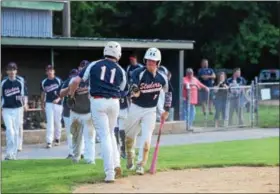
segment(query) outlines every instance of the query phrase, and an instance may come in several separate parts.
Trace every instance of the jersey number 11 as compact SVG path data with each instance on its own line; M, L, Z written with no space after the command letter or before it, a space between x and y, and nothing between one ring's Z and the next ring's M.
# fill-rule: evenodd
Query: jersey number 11
M111 72L110 81L109 81L112 85L114 82L114 80L116 72L116 68L112 68L114 69L111 69ZM101 73L100 78L103 82L104 81L106 72L106 66L102 66L101 69Z

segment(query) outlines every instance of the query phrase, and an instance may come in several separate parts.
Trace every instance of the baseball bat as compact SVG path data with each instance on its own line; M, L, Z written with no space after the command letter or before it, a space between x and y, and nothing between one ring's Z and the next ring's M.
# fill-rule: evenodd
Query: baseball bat
M152 161L150 169L150 173L152 174L156 173L156 167L158 155L159 149L160 138L162 129L164 124L164 120L162 120L160 124L158 136L155 149L153 155Z

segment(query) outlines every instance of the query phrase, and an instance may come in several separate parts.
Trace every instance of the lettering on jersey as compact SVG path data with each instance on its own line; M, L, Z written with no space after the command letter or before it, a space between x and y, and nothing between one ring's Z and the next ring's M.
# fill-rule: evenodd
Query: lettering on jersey
M12 87L14 88L6 89L4 91L6 97L7 97L20 93L20 88L18 87Z
M140 85L140 89L142 93L151 93L160 91L162 89L162 85L159 83L154 83L152 82L151 84L141 83Z
M58 84L53 84L49 86L46 86L45 88L45 92L47 92L47 93L52 91L58 89L59 85L58 87Z

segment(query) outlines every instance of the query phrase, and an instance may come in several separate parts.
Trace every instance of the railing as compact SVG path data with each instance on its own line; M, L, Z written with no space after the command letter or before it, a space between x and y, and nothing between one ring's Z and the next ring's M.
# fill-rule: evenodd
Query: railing
M209 88L209 92L203 89L198 90L197 86L189 85L185 86L187 91L187 96L182 100L183 104L181 104L184 110L180 112L181 120L186 120L186 130L191 130L196 128L205 129L213 128L222 129L259 126L262 127L279 127L279 83L259 83L255 84L253 80L250 86L240 86L223 88L221 87L215 87Z

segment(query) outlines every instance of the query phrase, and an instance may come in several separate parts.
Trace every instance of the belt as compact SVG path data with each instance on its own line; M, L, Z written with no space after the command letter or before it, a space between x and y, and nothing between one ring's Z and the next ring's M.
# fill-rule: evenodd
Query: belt
M110 97L96 96L92 96L93 99L120 99L116 97Z

